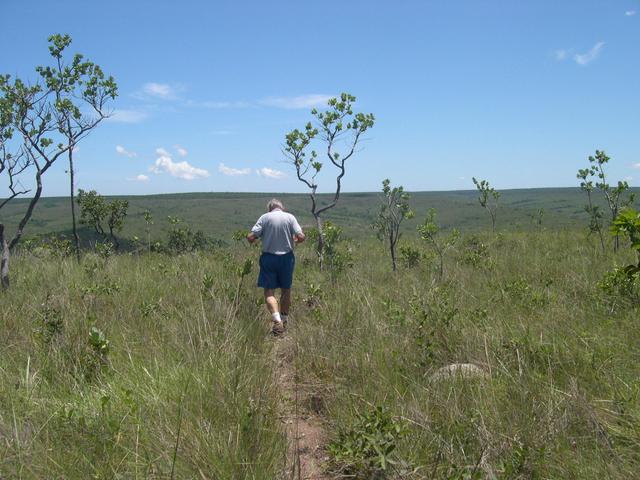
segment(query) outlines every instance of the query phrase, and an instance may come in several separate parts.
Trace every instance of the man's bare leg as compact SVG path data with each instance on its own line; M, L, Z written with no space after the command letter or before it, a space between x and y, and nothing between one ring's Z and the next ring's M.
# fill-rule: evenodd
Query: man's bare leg
M279 312L278 302L275 296L275 289L264 289L264 295L266 304L269 311L272 315Z
M284 331L284 329L278 306L278 302L276 298L274 289L265 289L264 292L265 300L268 309L271 314L272 320L272 333L277 336L281 335Z

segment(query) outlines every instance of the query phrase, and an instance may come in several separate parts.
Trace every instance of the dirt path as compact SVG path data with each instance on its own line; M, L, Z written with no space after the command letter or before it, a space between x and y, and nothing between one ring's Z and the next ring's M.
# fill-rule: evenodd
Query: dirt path
M291 325L283 337L274 339L274 362L277 367L276 378L282 398L281 420L286 426L289 445L284 479L289 480L330 480L330 476L324 473L323 465L326 460L326 455L323 449L327 439L319 417L312 409L320 409L315 404L314 399L300 384L300 378L296 379L294 360L296 355L295 326Z

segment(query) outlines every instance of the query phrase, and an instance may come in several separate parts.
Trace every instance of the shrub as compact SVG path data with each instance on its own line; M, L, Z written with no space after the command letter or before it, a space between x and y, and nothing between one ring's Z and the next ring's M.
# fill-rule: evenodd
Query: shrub
M618 298L625 299L637 302L640 302L640 272L629 273L628 267L618 267L604 274L603 278L598 282L597 287L611 300Z
M399 249L400 251L400 257L401 263L404 267L409 268L413 268L417 266L420 262L423 256L419 249L410 245L401 245Z
M404 422L394 419L387 410L379 406L363 414L359 413L351 427L340 432L335 440L330 443L328 449L334 460L339 466L342 472L352 477L361 479L382 478L386 477L391 467L400 463L394 455L398 441L406 434L406 427Z

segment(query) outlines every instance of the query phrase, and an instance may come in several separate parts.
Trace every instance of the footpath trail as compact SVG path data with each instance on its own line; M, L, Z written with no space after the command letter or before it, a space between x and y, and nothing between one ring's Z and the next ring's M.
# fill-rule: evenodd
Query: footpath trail
M297 348L295 324L290 324L287 331L282 337L275 338L273 352L275 369L275 380L278 385L281 396L281 420L286 426L288 445L287 461L283 478L287 480L328 480L332 477L325 473L324 465L326 461L324 449L327 440L327 436L318 413L312 410L315 403L307 388L302 384L295 367Z

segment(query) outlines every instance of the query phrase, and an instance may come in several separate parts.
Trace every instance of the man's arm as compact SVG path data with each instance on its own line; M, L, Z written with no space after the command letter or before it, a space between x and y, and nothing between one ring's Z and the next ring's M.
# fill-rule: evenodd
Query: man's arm
M306 238L304 233L296 218L292 215L293 224L292 225L294 234L293 235L293 239L296 244L304 242L305 238Z
M263 216L261 216L253 227L249 233L246 238L249 243L252 244L257 241L257 240L262 234L262 230L263 226L262 224L263 220Z

